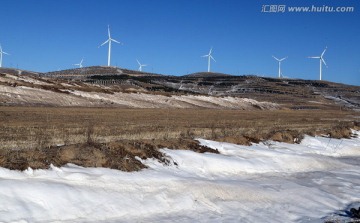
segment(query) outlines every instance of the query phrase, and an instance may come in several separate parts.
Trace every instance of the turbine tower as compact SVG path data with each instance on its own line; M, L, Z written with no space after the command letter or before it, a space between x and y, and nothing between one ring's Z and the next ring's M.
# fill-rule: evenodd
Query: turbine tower
M103 43L98 47L100 47L107 43L108 43L109 47L108 45L108 66L110 66L111 52L111 42L119 43L119 44L121 43L116 40L111 38L110 29L109 24L108 26L108 39Z
M322 64L323 62L326 67L327 65L323 57L327 49L327 48L326 46L323 52L322 52L320 56L307 57L310 58L319 59L320 63L320 73L319 71L320 75L320 79L318 80L322 80Z
M1 43L0 45L0 67L2 67L2 60L3 54L7 55L11 55L7 53L2 50Z
M148 66L145 64L141 64L136 58L136 60L139 65L138 71L142 71L142 67Z
M287 59L287 57L280 59L279 59L274 56L272 56L274 59L278 61L278 78L281 78L282 74L281 69L281 62L286 59Z
M79 66L79 68L80 68L84 67L82 66L83 60L83 58L80 63L76 64L72 64L75 66Z
M201 56L202 57L208 57L208 72L210 72L210 69L211 59L215 61L216 63L216 60L212 57L211 52L212 54L212 46L209 52L209 54Z

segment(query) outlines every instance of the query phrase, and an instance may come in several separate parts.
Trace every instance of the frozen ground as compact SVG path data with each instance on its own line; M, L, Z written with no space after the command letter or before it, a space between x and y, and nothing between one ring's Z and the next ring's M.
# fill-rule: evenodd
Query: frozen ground
M327 219L347 219L345 210L351 206L358 207L360 203L360 138L338 140L319 137L307 137L298 145L270 142L255 144L250 147L204 140L200 140L202 144L218 149L221 154L200 154L189 151L163 149L172 161L174 165L164 166L155 160L144 161L151 168L138 172L127 173L115 170L96 168L84 168L69 164L61 168L53 167L49 170L35 170L29 169L23 172L9 170L0 168L0 222L323 222Z

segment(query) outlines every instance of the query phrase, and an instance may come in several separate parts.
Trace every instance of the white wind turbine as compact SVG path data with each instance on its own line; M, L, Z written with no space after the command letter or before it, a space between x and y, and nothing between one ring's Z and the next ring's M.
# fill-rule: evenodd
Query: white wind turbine
M136 58L136 60L139 65L138 71L142 71L142 67L144 67L148 65L146 64L141 64Z
M216 60L212 57L211 52L212 54L212 47L209 52L209 54L201 56L202 57L208 57L208 72L210 72L210 67L211 59L215 61L216 63Z
M121 43L116 40L111 38L110 29L108 24L108 39L103 43L98 47L100 47L107 43L109 44L108 51L108 66L110 66L111 52L111 42L119 43L119 44Z
M11 55L3 51L1 45L0 46L0 67L2 67L2 60L3 54L7 55Z
M307 57L310 58L319 59L320 63L320 80L322 80L322 63L326 64L324 65L327 66L327 65L323 57L327 49L327 48L326 46L323 52L322 52L320 56Z
M281 69L281 62L286 59L287 59L287 57L280 59L276 58L278 57L272 56L274 59L278 61L278 78L281 78L282 74Z
M75 66L79 66L79 68L80 68L84 67L82 66L83 60L83 58L80 63L76 64L72 64Z

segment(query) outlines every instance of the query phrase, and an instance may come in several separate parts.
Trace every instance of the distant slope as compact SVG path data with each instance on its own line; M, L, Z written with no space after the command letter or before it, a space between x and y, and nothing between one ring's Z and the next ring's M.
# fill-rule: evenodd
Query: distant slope
M136 82L129 82L126 80L122 83L114 85L110 87L96 84L90 84L78 81L73 81L57 79L47 76L14 75L7 73L0 73L0 106L64 106L89 107L112 107L135 108L200 108L223 109L258 110L278 109L281 107L275 103L261 102L250 99L237 98L229 97L230 98L199 95L191 95L167 93L158 89L156 91L150 92L147 87L140 87L133 84ZM154 88L154 85L149 85L150 88Z
M90 66L92 67L87 67L57 71L45 73L46 76L74 79L85 79L92 76L117 76L121 75L136 76L162 76L159 74L150 73L118 68L120 67L96 66Z
M197 73L188 74L181 77L190 78L198 78L215 77L228 77L233 75L228 74L212 72L195 72Z
M251 99L257 101L274 103L286 108L299 110L326 109L352 109L360 111L360 86L354 86L324 81L295 79L284 79L253 76L235 76L218 73L201 72L183 76L168 76L135 71L113 67L106 67L96 66L45 73L40 73L6 68L0 69L0 104L35 104L39 103L44 105L65 106L106 106L145 107L177 107L234 108L238 109L243 106L234 104L230 105L224 102L230 97ZM54 95L52 100L45 100L47 92ZM139 93L139 97L135 97L131 94L126 97L125 93ZM56 104L62 98L69 102ZM34 102L31 98L32 94L37 98ZM24 90L20 92L25 96L20 96L18 89ZM145 99L150 95L157 95L149 99ZM221 102L215 98L225 98ZM121 100L112 96L117 95ZM200 98L206 96L210 98ZM37 91L35 96L34 89ZM211 105L214 101L215 105Z
M4 73L16 75L37 75L41 74L40 72L36 72L24 70L19 69L9 68L0 67L0 73Z

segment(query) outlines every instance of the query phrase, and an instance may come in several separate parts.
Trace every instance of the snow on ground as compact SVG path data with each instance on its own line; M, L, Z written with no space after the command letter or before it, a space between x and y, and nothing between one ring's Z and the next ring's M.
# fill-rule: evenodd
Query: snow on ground
M220 154L201 154L190 151L162 149L174 163L167 167L154 160L143 161L150 168L137 172L128 173L104 168L84 168L69 164L61 168L53 167L48 170L28 170L21 172L0 168L0 222L324 222L325 218L345 218L340 216L330 215L344 209L350 204L357 205L360 200L360 138L338 140L319 137L306 137L299 145L274 142L266 142L249 146L242 146L199 139L202 144L219 150Z
M278 104L267 102L260 102L250 99L227 97L197 96L191 95L173 96L169 97L161 95L138 93L121 93L121 92L110 94L94 92L74 91L68 91L64 90L67 94L52 91L39 88L33 88L25 86L12 87L10 86L1 86L0 91L0 99L7 104L45 104L53 106L102 106L107 105L131 108L196 108L200 107L205 108L225 108L247 110L255 109L259 108L273 110L281 108Z
M72 91L71 93L78 96L85 98L101 100L111 103L119 105L126 106L133 108L195 108L199 107L206 108L220 108L243 109L245 110L254 109L254 107L259 107L263 109L278 109L281 107L277 104L268 102L261 102L251 99L231 97L222 97L204 96L188 95L174 96L176 95L170 97L161 95L140 93L125 93L117 92L119 93L110 94L90 92L76 91Z
M6 78L4 78L0 77L0 81L7 82L7 81L11 82L11 80L22 81L39 85L51 85L51 84L44 81L37 80L28 76L19 76L8 74L5 74ZM19 69L19 75L21 74L21 72Z
M0 98L8 104L45 104L53 106L82 106L86 105L91 106L102 105L99 102L91 99L85 99L74 95L59 93L42 89L37 88L33 88L25 86L14 87L6 86L1 86L0 93Z
M90 92L78 90L64 90L62 92L51 90L43 89L43 85L48 85L50 89L53 84L26 76L19 76L7 74L3 77L0 76L0 81L7 84L1 85L0 92L0 102L7 104L43 104L54 106L114 106L132 108L196 108L200 107L205 108L212 108L221 109L225 108L246 110L257 109L267 109L272 110L279 109L280 105L268 102L261 102L251 99L232 97L218 97L193 95L167 96L154 94L136 93L128 93L118 92L111 94L96 92ZM37 85L32 87L24 86L6 86L10 83L15 83L15 81L21 81L31 83ZM64 83L60 84L66 87L71 85ZM108 87L102 86L103 90ZM54 88L57 89L56 85Z

